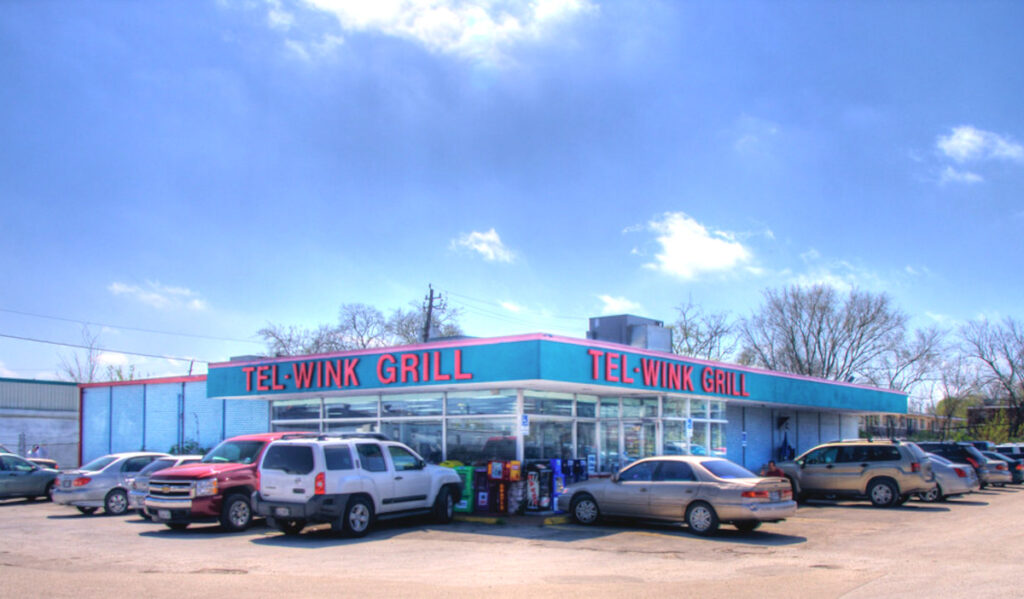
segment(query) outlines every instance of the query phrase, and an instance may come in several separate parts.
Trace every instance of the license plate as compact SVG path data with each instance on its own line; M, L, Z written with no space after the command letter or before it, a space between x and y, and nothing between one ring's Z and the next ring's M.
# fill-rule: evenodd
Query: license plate
M771 500L774 501L778 501L780 497L780 493L777 491L772 491L770 495Z
M290 514L290 509L286 507L275 507L274 512L275 516L282 517L288 517Z
M63 480L62 483L62 488L70 488L71 484L71 482L68 478L68 480Z
M166 510L162 509L158 511L158 517L163 520L170 520L171 518L171 514L170 510Z

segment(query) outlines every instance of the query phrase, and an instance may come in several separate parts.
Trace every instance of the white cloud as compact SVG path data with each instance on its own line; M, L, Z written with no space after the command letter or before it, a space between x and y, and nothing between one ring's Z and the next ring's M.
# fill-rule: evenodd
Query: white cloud
M964 125L953 128L950 134L938 137L936 144L939 150L946 156L959 163L975 160L995 159L1024 161L1024 147L1008 138L995 133L978 129L968 125Z
M108 287L109 291L115 295L125 295L133 298L143 303L159 309L170 309L185 308L198 311L206 309L207 305L195 292L187 288L167 286L163 285L158 282L147 281L145 286L130 285L118 282L111 283Z
M15 372L7 368L1 360L0 363L0 377L13 378L18 378Z
M968 171L961 171L956 169L949 165L940 173L939 180L940 184L955 183L973 184L982 182L984 179L978 174Z
M737 240L734 233L708 229L687 215L681 212L663 214L662 219L649 222L649 228L658 234L657 241L662 248L655 256L656 262L645 264L645 267L687 280L693 279L704 273L727 271L742 265L752 259L751 252Z
M506 247L502 242L499 235L493 227L488 232L473 232L462 235L451 242L451 248L456 249L461 247L477 252L487 261L494 261L511 263L515 258L515 253Z
M97 357L97 363L103 367L110 366L126 366L129 362L129 358L125 354L114 352L102 351Z
M820 252L812 248L800 255L801 260L807 265L807 270L797 275L784 270L782 274L788 275L791 283L803 287L810 287L816 285L828 285L845 292L858 288L885 289L884 282L878 274L850 263L844 260L835 260L823 261Z
M370 31L413 41L436 53L456 55L491 62L501 62L503 49L510 44L543 38L556 25L578 15L597 10L590 0L535 0L531 2L504 0L302 0L306 6L333 16L344 33ZM270 22L275 26L285 23L292 28L292 21L282 15L279 0L268 0Z
M499 303L504 309L514 313L518 314L524 311L524 307L509 301L503 301Z
M638 312L642 310L642 306L638 303L627 299L623 297L615 297L608 295L599 295L598 298L603 304L601 311L601 315L607 315L629 313Z

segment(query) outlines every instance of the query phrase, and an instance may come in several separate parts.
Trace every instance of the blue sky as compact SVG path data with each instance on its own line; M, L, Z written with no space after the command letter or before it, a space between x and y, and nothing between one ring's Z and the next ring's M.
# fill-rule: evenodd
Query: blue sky
M668 320L687 297L706 308L745 316L760 303L763 288L820 282L890 294L916 326L953 325L976 317L1021 317L1024 189L1024 77L1020 3L684 2L589 2L585 0L382 2L327 0L150 3L14 0L0 6L0 334L79 344L82 320L90 322L102 348L213 361L262 350L254 333L267 322L308 326L335 321L340 303L361 302L389 310L422 298L431 283L465 311L461 322L470 336L541 332L583 336L588 316L627 312ZM52 378L65 348L0 336L0 377ZM103 363L136 365L146 375L183 374L188 363L107 352Z

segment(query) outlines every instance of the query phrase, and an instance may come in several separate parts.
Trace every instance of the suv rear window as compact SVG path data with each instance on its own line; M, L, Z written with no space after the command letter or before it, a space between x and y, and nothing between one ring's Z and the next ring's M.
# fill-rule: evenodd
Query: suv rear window
M869 446L866 461L898 461L902 459L898 450L895 446L889 446L884 445L880 446Z
M307 474L313 470L314 466L312 447L305 445L273 445L268 449L262 464L263 469L280 470L289 474Z
M326 446L324 452L327 470L349 470L353 468L353 464L350 450L348 446Z

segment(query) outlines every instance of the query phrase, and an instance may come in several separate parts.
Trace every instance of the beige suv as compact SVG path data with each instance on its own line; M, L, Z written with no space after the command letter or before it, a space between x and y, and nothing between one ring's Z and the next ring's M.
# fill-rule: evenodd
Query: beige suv
M814 496L834 497L867 498L877 507L901 506L912 494L929 492L935 485L931 465L924 452L914 442L851 440L827 443L808 450L794 461L778 464L792 484L795 497L801 499Z

